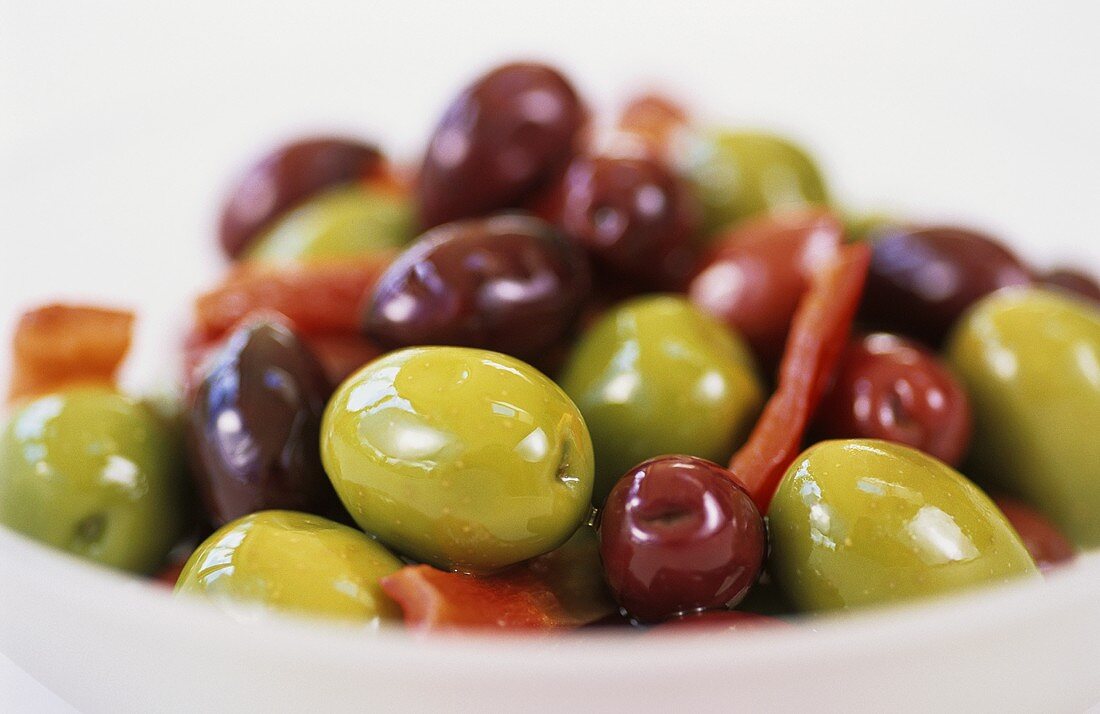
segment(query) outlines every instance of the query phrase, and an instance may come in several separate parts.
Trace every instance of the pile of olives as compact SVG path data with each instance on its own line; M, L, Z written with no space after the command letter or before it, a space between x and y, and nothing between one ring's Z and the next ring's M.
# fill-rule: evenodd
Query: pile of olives
M435 127L419 166L396 164L370 141L313 136L277 148L243 173L225 202L217 237L230 264L223 282L198 300L179 399L170 405L123 395L112 377L129 339L83 324L81 308L58 306L27 314L16 335L11 414L0 441L0 524L103 565L167 580L181 594L209 599L232 611L278 610L368 625L404 619L409 625L579 626L739 631L784 624L775 616L866 607L1039 575L1100 542L1100 442L1089 432L1100 414L1100 285L1079 270L1037 270L996 238L968 228L843 211L807 151L779 135L701 126L678 104L658 96L639 97L604 129L572 83L552 66L518 62L494 68L458 94ZM828 287L841 270L856 292L846 313Z

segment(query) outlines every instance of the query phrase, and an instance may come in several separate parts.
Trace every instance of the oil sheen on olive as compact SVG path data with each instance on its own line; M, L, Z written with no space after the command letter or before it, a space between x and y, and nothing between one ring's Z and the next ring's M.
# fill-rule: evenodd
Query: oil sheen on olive
M611 491L600 517L600 551L608 584L620 605L638 619L648 621L660 620L682 612L736 605L756 580L765 556L766 538L763 521L750 496L734 483L732 474L713 462L687 456L663 456L641 463L623 476Z
M319 137L300 140L280 147L263 157L246 172L231 191L223 208L220 221L219 238L223 249L230 258L237 258L267 226L286 211L305 199L324 189L365 179L381 169L383 158L376 147L355 140L331 137Z
M501 215L449 223L429 231L395 261L377 283L364 316L364 333L379 344L391 348L419 345L443 345L481 347L528 359L539 357L571 329L589 292L591 280L584 252L538 218L520 215Z
M680 296L647 296L627 301L610 310L583 334L573 349L560 382L584 415L598 454L595 503L600 505L622 475L642 461L663 454L685 454L723 463L746 436L763 404L764 391L746 344L735 334Z
M694 262L693 234L697 227L698 217L690 191L680 178L662 163L650 157L580 156L572 162L565 173L554 202L554 221L565 234L585 248L601 268L619 277L640 281L647 287L662 289L682 289Z
M176 593L206 598L232 613L245 613L253 620L252 610L273 611L339 620L369 626L400 617L400 608L384 594L379 580L399 570L404 564L383 546L357 530L312 514L272 510L251 514L227 524L204 541L190 557L177 582Z
M141 403L104 386L81 386L42 396L15 409L0 442L0 523L29 537L99 563L138 573L149 573L159 566L182 532L190 506L177 434L158 415Z
M785 475L768 512L771 549L768 568L794 606L803 611L827 611L882 604L956 591L985 583L998 583L1021 577L1036 577L1038 572L1022 542L996 506L977 486L942 462L912 448L878 440L822 441L798 456Z
M422 347L391 352L359 370L340 387L327 406L322 427L321 451L325 469L355 522L396 551L440 567L481 573L496 570L553 550L570 538L589 515L593 478L592 442L579 411L560 388L532 367L507 355L477 349L450 347Z
M985 295L1004 287L1030 284L1031 276L1027 267L1006 247L991 237L967 229L952 227L927 227L892 231L875 242L860 315L863 320L875 328L915 338L937 348L956 321L969 306Z
M898 442L921 450L953 466L960 464L969 444L971 433L971 412L967 394L958 381L938 357L916 343L894 335L877 333L852 340L845 350L832 385L822 400L815 417L814 433L824 438L871 438Z
M266 320L238 329L213 358L206 375L192 396L187 425L187 438L193 474L212 524L220 525L250 513L273 508L307 511L327 515L341 514L338 499L321 465L318 447L321 417L331 388L315 358L287 327Z
M800 210L750 219L714 239L713 247L690 283L688 294L693 304L738 332L747 340L763 364L775 364L782 353L789 327L800 299L814 270L834 257L842 241L843 231L840 221L826 210Z
M515 63L500 66L476 81L453 101L434 131L420 171L417 190L421 223L427 228L460 218L477 216L501 209L519 206L569 161L586 116L574 88L557 70L541 64Z
M1050 518L1071 540L1084 547L1100 546L1100 441L1096 436L1097 419L1100 414L1100 310L1084 300L1032 288L999 293L979 302L960 322L947 346L948 360L970 394L975 428L967 472L993 490L1018 496Z

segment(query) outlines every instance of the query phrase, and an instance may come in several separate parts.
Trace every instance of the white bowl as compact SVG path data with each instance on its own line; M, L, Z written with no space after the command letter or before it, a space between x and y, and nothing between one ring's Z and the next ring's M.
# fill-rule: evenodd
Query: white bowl
M275 14L270 4L252 0L169 17L122 4L25 4L0 21L0 41L10 61L0 63L0 128L0 327L6 335L19 308L50 297L90 298L140 307L145 320L126 382L137 389L164 383L175 371L170 357L191 296L218 273L210 220L221 189L252 152L302 129L335 127L377 137L400 155L413 155L447 98L461 82L501 56L531 54L559 60L590 96L618 98L652 77L690 97L716 119L791 130L820 156L838 194L857 208L896 208L916 217L955 218L998 232L1040 266L1060 262L1100 265L1092 207L1100 190L1100 113L1098 4L1023 12L997 2L849 3L842 12L831 3L557 3L546 9L471 2L433 6L396 2L301 4ZM1100 554L1089 555L1044 583L1011 586L725 640L629 641L608 636L538 640L461 636L419 641L389 630L370 636L297 620L240 623L198 603L176 601L155 587L75 561L0 528L0 650L62 697L85 711L528 710L946 709L1079 710L1100 700Z

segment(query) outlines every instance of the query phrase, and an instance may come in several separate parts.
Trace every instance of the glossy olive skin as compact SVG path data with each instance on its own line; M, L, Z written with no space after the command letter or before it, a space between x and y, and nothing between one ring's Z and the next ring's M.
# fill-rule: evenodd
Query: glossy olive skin
M1051 271L1041 276L1039 281L1043 287L1056 289L1100 304L1100 285L1092 275L1078 270L1063 268Z
M771 546L769 568L794 606L805 611L829 611L877 605L956 591L972 586L1037 575L1037 571L1021 540L991 500L977 487L947 465L910 447L877 440L841 440L820 442L798 457L784 476L768 513Z
M500 215L488 218L470 219L446 224L426 233L391 265L377 283L363 317L364 333L378 344L390 348L420 345L441 345L479 347L530 359L541 355L572 328L589 293L592 279L584 253L542 220L524 215Z
M411 198L388 188L356 185L328 189L309 198L274 221L269 228L256 237L243 255L247 260L269 262L316 261L329 259L352 258L376 251L383 251L404 247L416 234Z
M1066 537L1047 519L1033 508L1016 499L1002 495L993 497L994 502L1018 534L1039 569L1045 573L1073 559L1076 554L1076 550Z
M381 154L374 146L353 140L333 137L320 137L300 140L280 147L260 159L243 175L229 194L220 218L219 240L224 251L231 258L237 258L265 228L286 211L310 196L329 187L352 183L372 175L381 169L383 162Z
M343 383L327 405L322 426L321 449L324 466L345 506L360 526L397 551L440 567L480 573L492 571L550 551L565 542L588 516L593 480L593 447L580 412L558 387L530 366L502 354L470 348L428 347L393 351L366 366Z
M651 296L632 299L610 310L580 337L559 381L580 409L590 430L598 456L594 502L599 506L622 475L640 462L657 455L675 453L686 454L718 462L726 461L748 432L763 403L764 393L747 347L736 335L681 297Z
M177 434L147 407L105 386L80 386L40 397L16 409L0 441L0 523L37 540L106 565L138 573L149 573L159 566L181 533L189 509Z
M422 226L431 227L456 219L481 215L504 208L516 207L564 166L573 152L586 115L574 87L558 72L548 66L531 63L514 63L498 67L476 81L454 100L434 131L422 165L416 190Z
M969 398L957 379L935 355L913 341L885 333L875 333L852 340L845 350L832 385L823 398L816 413L813 432L823 438L866 438L887 440L914 447L953 466L960 464L969 444L972 428Z
M1059 294L1033 289L995 294L975 305L955 329L947 348L948 360L971 396L975 429L967 471L982 484L1020 497L1050 518L1071 540L1084 547L1100 546L1100 441L1094 436L1100 401L1100 311L1087 302Z
M842 240L843 230L840 221L830 212L815 209L790 212L747 220L734 229L714 239L714 245L688 287L688 295L694 304L740 333L750 343L756 356L765 364L775 364L781 356L793 315L814 271L836 255Z
M820 205L828 202L828 195L823 177L815 163L804 150L786 139L765 133L720 131L699 134L689 148L685 169L703 206L705 233L711 233L758 214L783 211L808 205Z
M915 338L935 347L939 346L951 328L965 310L983 296L1003 287L1029 285L1032 278L1027 267L1007 248L991 237L967 229L952 227L899 229L875 241L860 316L867 323L877 328Z
M191 397L187 417L187 444L194 478L212 524L218 526L253 512L270 509L290 509L333 516L341 513L339 502L321 464L318 448L321 420L327 397L333 391L316 359L289 328L274 322L262 321L238 329L211 360L207 373Z
M600 268L616 276L642 282L645 286L660 289L681 289L693 267L695 258L692 238L697 226L698 212L688 188L678 176L657 159L647 157L581 156L572 161L562 179L553 211L553 222L567 235L586 249Z
M384 594L378 581L400 569L404 564L381 545L361 532L318 516L290 511L269 510L249 515L227 524L206 539L190 557L176 585L176 593L207 598L230 612L247 612L254 609L341 620L369 626L400 617L400 608Z
M733 481L733 475L713 462L686 456L663 456L638 464L615 485L605 503L600 522L600 552L609 586L620 605L640 621L660 620L684 612L736 604L750 588L760 572L767 546L763 521L750 496Z

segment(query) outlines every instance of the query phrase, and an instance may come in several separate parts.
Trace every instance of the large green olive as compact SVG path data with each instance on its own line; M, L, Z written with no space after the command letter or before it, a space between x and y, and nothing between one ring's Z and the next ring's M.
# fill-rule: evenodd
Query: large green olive
M177 582L176 592L204 596L231 610L252 607L373 624L380 620L398 618L400 610L382 591L379 580L401 568L403 563L378 543L359 531L318 516L290 511L273 510L254 513L231 522L214 533L191 555Z
M415 236L415 220L411 200L406 195L387 189L368 186L352 185L335 188L310 199L281 217L251 244L244 257L249 260L276 262L351 258L376 250L401 248Z
M705 233L709 234L754 215L829 202L823 177L814 162L804 150L790 141L770 134L753 132L735 132L718 130L699 135L689 146L686 156L686 173L693 183L703 208Z
M321 448L324 466L345 506L360 526L396 550L438 566L474 572L491 571L548 552L566 541L588 515L593 479L592 443L580 413L561 389L531 366L511 357L480 349L428 346L392 352L367 365L344 382L329 402L322 424Z
M44 396L22 406L14 413L0 441L0 522L33 538L106 565L141 573L156 569L179 536L187 514L187 496L178 439L168 424L144 405L107 387L83 386Z
M1038 572L1022 542L991 500L977 487L947 465L910 447L878 440L841 440L820 442L799 456L784 476L768 513L772 547L769 568L790 600L799 610L824 611L880 604L953 591L986 582L999 582L1022 576L1034 576Z
M947 350L949 361L969 392L975 420L969 470L979 482L1012 492L1040 509L1074 541L1086 547L1100 546L1100 440L1095 432L1100 414L1100 312L1089 303L1058 294L1032 289L995 293L973 306L956 327Z
M579 407L591 431L598 461L594 502L601 504L617 480L631 467L656 455L686 454L718 462L726 461L747 434L764 401L764 390L756 374L749 349L737 335L682 297L650 296L627 301L612 310L584 334L575 347L561 379L562 386Z

